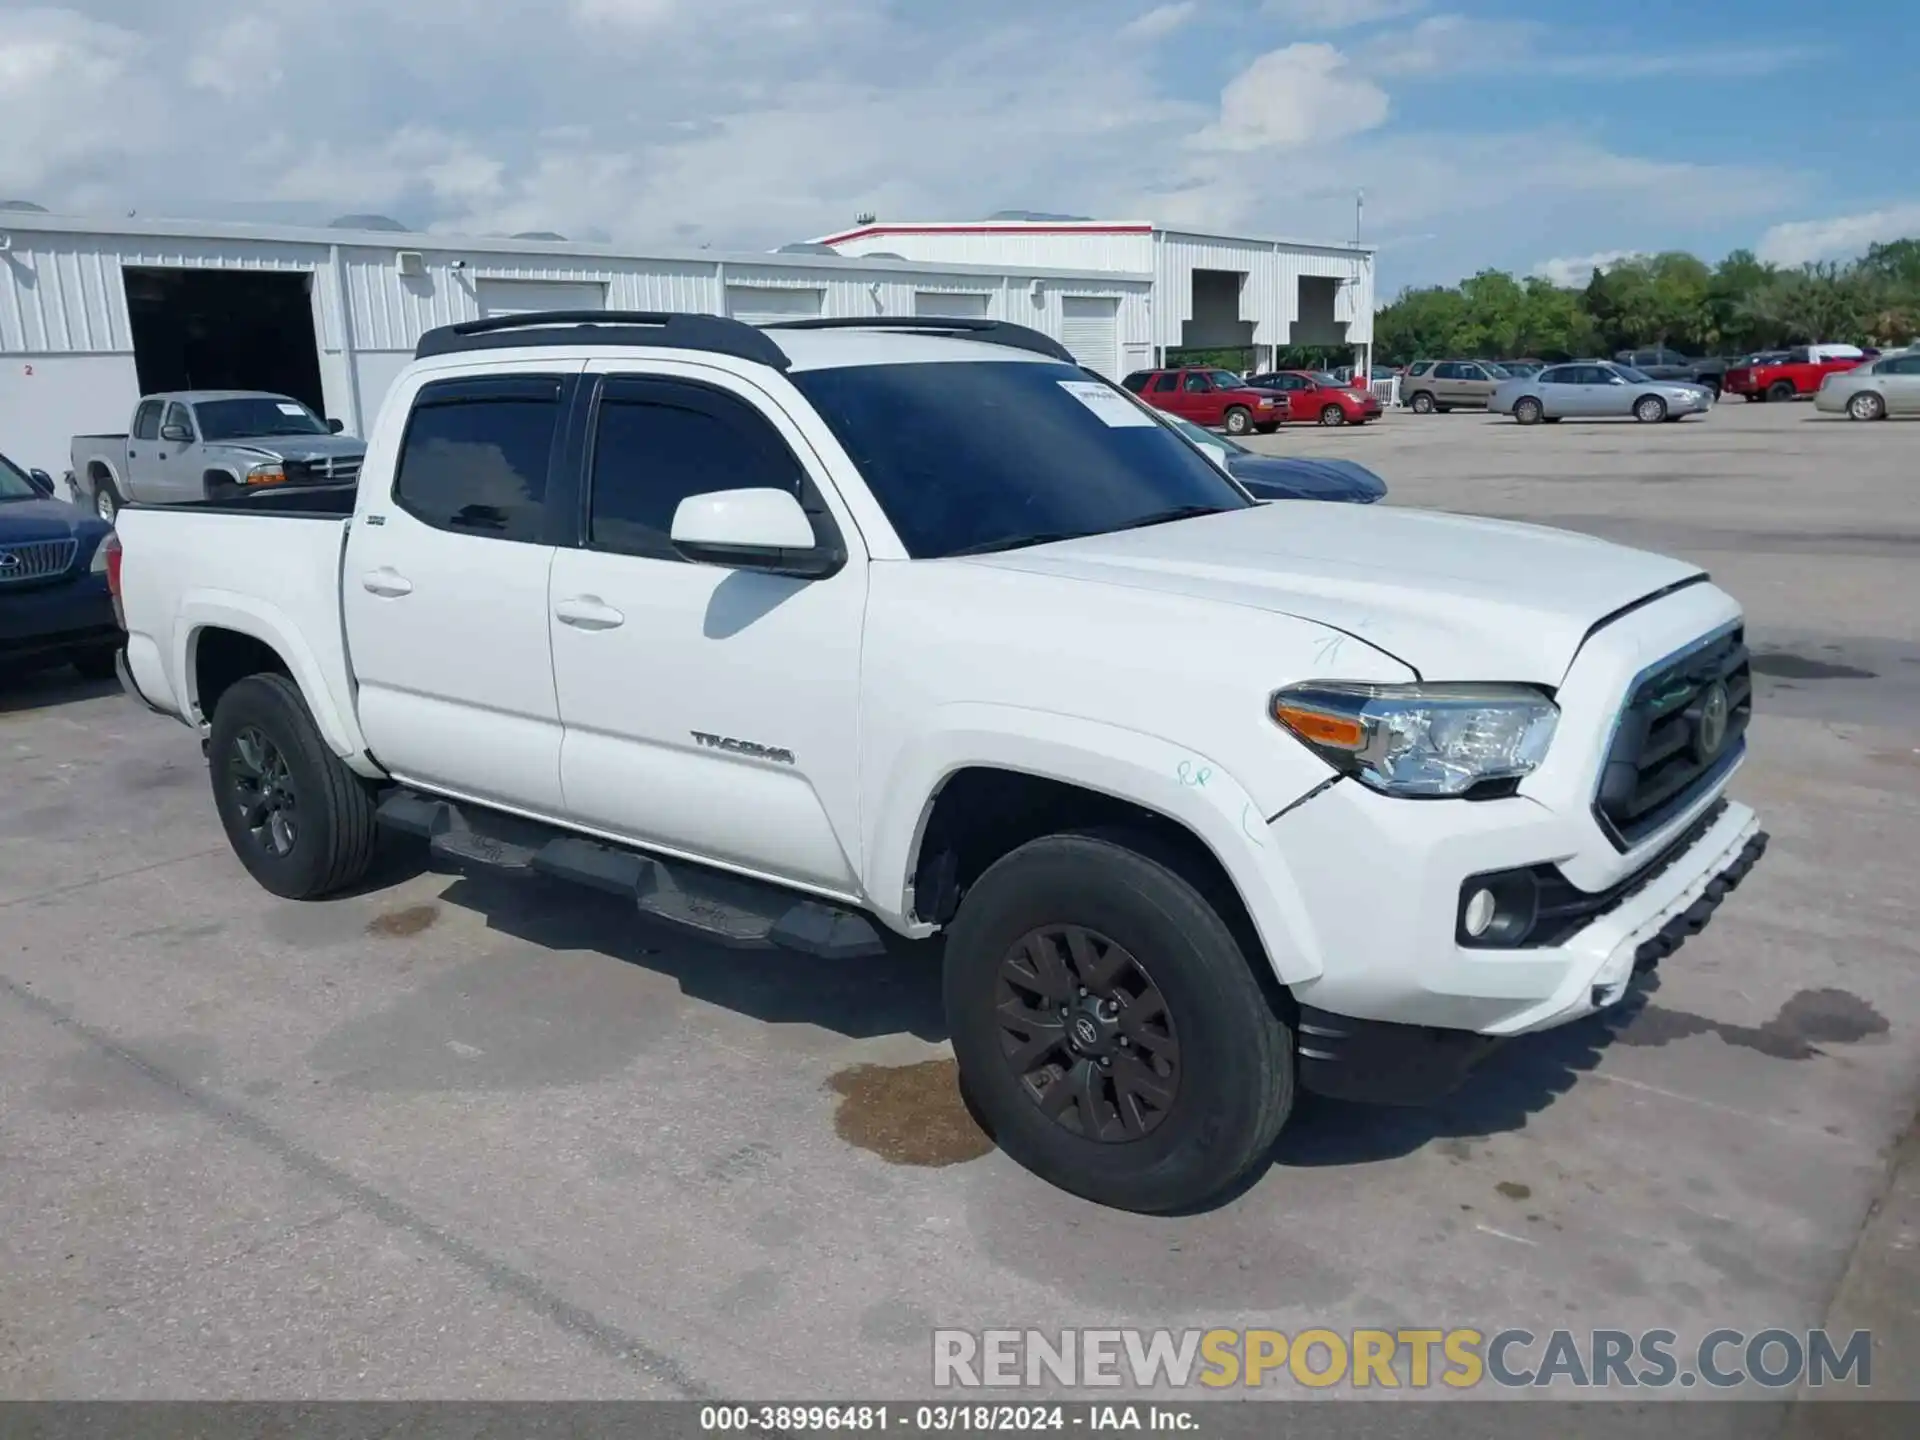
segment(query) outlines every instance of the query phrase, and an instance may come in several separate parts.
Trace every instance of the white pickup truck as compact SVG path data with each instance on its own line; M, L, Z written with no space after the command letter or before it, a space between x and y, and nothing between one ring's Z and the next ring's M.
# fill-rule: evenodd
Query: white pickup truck
M969 1096L1007 1154L1054 1183L1113 1206L1158 1212L1206 1203L1261 1164L1300 1090L1401 1103L1445 1094L1496 1040L1573 1021L1619 1002L1633 975L1699 928L1765 848L1754 812L1723 794L1744 753L1752 690L1740 607L1693 565L1543 528L1382 507L1255 501L1187 441L1038 333L990 320L808 321L758 328L706 315L528 315L428 332L379 414L352 515L196 504L126 510L110 571L129 631L122 678L132 695L201 730L220 816L241 862L274 894L312 899L356 881L381 823L426 835L447 860L578 879L723 940L840 955L939 955L950 1034Z

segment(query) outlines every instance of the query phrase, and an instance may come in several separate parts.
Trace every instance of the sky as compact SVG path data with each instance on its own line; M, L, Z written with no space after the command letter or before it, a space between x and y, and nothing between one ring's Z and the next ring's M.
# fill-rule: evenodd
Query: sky
M1579 284L1597 262L1674 247L1713 258L1742 245L1781 263L1846 258L1875 240L1920 234L1920 25L1812 23L1833 11L1801 0L1741 0L1737 7L1661 0L966 0L84 0L56 8L0 0L0 193L63 213L323 222L345 212L384 212L413 227L468 235L550 229L578 239L750 252L848 227L862 211L900 220L966 220L1013 207L1292 238L1351 241L1364 189L1363 240L1378 247L1382 298L1409 284L1445 283L1490 266Z

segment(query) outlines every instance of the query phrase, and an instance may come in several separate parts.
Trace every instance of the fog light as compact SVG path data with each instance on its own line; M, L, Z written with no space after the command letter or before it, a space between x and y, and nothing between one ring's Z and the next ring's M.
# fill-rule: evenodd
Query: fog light
M1471 896L1465 908L1463 918L1464 928L1471 937L1478 938L1485 934L1496 916L1497 906L1496 898L1491 890L1481 889Z

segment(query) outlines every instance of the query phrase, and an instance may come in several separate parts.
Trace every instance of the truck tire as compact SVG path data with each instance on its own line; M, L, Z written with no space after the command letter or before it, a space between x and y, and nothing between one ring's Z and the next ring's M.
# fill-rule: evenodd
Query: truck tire
M237 857L262 888L285 899L317 899L347 887L362 879L372 861L376 833L372 792L324 743L296 684L287 676L267 672L236 681L221 696L212 719L209 754L211 780L218 813Z
M1005 1154L1044 1180L1097 1203L1141 1213L1182 1212L1218 1199L1262 1164L1291 1110L1294 1091L1293 1036L1255 978L1254 963L1219 910L1147 834L1102 831L1057 834L1029 842L996 861L967 891L947 937L944 959L944 1009L967 1092Z
M111 476L101 476L95 480L93 488L93 506L98 517L110 525L114 524L119 510L124 503Z
M1236 436L1247 434L1252 429L1252 415L1244 406L1234 406L1227 409L1224 416L1224 427L1228 434Z
M1796 389L1792 381L1780 380L1769 386L1766 395L1769 401L1779 402L1790 401L1796 397Z

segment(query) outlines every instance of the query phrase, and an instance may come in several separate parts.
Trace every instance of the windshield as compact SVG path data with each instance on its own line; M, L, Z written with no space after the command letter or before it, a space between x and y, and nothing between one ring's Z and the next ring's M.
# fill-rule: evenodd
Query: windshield
M25 473L4 456L0 454L0 500L38 499L43 498Z
M256 396L203 402L194 406L203 440L211 442L257 437L330 434L329 426L301 403L282 396Z
M1192 422L1161 412L1160 417L1162 421L1178 431L1196 445L1215 447L1239 454L1253 454L1257 452L1227 436L1213 433Z
M1611 368L1630 383L1649 383L1652 378L1643 372L1631 366L1620 364L1614 364Z
M1113 531L1190 515L1246 508L1254 504L1228 477L1124 392L1071 365L1021 361L973 361L845 367L796 372L789 377L820 413L857 466L911 557L924 559L1000 550Z

